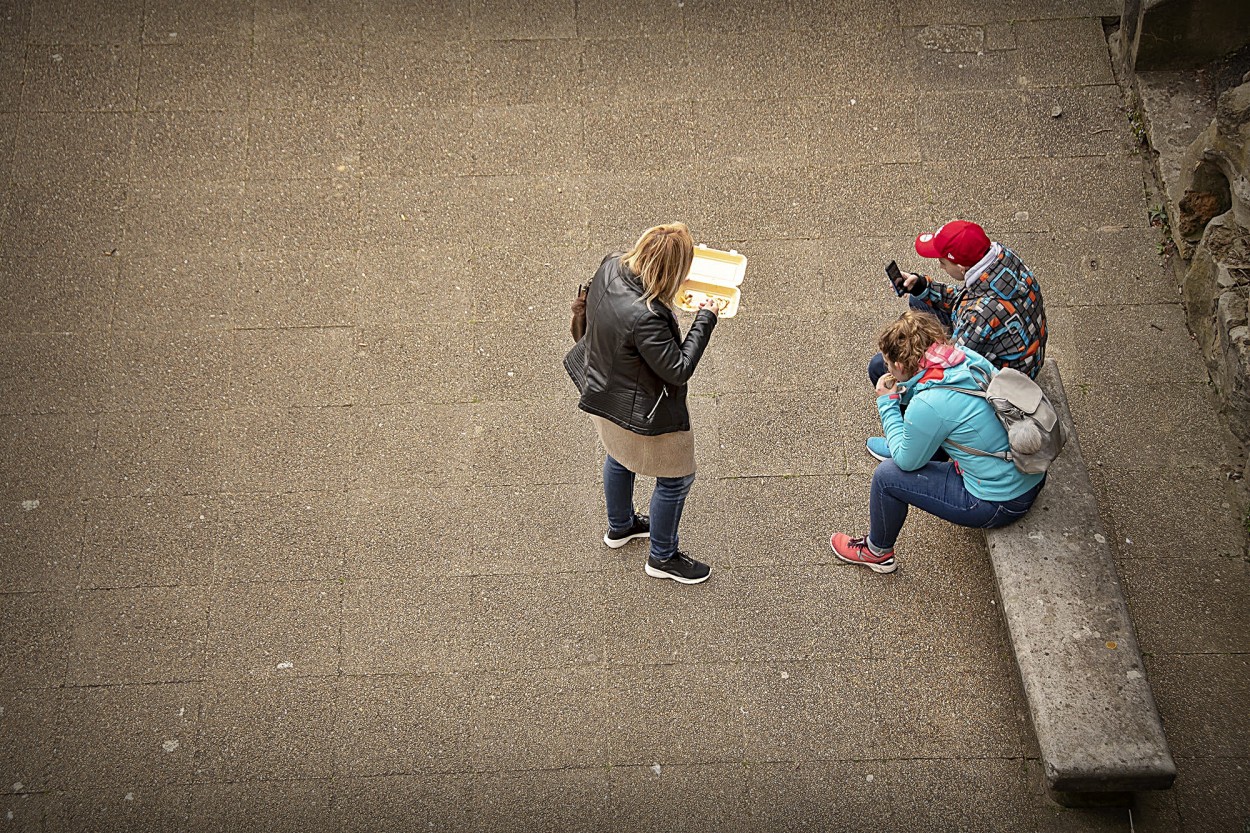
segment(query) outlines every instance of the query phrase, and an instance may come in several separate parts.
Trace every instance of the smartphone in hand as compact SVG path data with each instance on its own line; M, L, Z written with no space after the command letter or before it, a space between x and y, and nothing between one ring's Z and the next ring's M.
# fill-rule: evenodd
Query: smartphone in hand
M892 286L896 295L900 297L908 291L905 286L904 282L905 278L898 266L896 262L892 260L885 268L886 275Z

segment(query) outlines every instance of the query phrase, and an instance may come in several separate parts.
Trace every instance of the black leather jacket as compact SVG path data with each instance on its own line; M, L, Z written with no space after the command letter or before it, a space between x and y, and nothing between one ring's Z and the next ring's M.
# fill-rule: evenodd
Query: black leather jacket
M683 341L674 312L656 300L650 310L642 299L644 290L640 279L623 264L619 255L607 255L596 272L587 297L587 383L579 402L580 409L610 420L638 434L655 435L691 429L686 403L687 385L705 349L717 318L710 311L700 311Z

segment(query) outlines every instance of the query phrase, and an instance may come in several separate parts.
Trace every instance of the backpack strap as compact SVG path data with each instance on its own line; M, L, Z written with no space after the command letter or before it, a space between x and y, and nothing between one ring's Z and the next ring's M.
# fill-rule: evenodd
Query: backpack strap
M950 385L934 384L929 387L955 391L980 398L987 401L989 398L986 389L990 380L990 374L983 369L974 365L970 365L969 369L978 385L978 389L971 389ZM978 449L958 443L948 438L942 442L968 453L980 456L997 458L1010 462L1014 461L1009 450L1005 452L995 453Z

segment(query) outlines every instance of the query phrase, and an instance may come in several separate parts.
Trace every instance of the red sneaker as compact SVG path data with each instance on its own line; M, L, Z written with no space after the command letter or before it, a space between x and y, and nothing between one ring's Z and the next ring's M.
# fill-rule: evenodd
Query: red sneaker
M865 566L878 573L891 573L899 567L892 550L880 555L873 554L868 546L866 537L852 538L842 533L835 533L831 536L830 544L837 557L844 562Z

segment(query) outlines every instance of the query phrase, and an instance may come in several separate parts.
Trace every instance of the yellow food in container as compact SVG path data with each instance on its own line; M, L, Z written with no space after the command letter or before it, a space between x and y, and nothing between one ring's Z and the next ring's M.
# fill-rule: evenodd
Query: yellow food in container
M722 300L725 305L719 314L720 318L731 318L737 313L741 296L740 286L745 276L747 258L735 250L726 251L709 248L700 244L695 247L693 260L689 276L678 291L676 302L678 308L688 312L698 311L699 303L708 297Z

